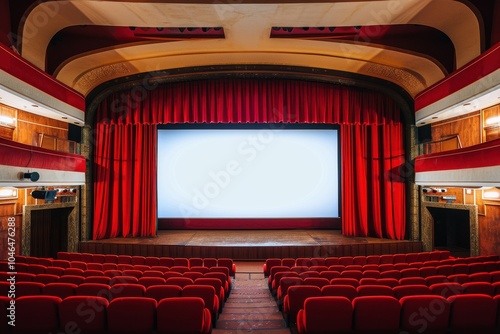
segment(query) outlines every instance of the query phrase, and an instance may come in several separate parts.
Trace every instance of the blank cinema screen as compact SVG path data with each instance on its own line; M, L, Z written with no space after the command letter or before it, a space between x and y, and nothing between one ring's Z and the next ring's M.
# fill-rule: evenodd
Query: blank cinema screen
M280 125L262 125L262 128L198 128L172 127L158 129L158 218L332 218L339 217L339 171L338 130L332 127L326 128L291 128Z

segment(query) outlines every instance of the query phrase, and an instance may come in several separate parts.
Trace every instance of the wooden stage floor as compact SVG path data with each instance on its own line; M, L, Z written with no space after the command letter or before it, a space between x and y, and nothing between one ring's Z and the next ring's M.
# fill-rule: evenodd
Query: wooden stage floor
M376 254L417 252L422 250L422 244L418 241L396 240L361 237L347 237L342 235L340 230L159 230L157 237L125 238L118 238L80 242L80 252L123 254L149 256L191 257L226 257L238 260L262 260L272 257L316 257L369 255Z

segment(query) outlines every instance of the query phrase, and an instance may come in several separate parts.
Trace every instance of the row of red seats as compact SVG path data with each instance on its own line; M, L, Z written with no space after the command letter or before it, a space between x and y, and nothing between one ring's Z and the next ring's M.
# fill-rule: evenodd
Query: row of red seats
M89 263L106 263L123 264L136 265L159 266L171 267L176 266L185 266L189 267L198 266L210 267L217 266L221 266L228 267L231 276L234 276L236 272L236 266L233 260L229 258L202 258L166 257L146 256L107 254L96 254L72 252L57 252L57 260L78 261ZM33 261L27 258L26 261Z
M213 286L218 294L221 301L225 301L230 293L229 287L225 275L221 273L208 273L196 278L191 278L183 276L179 277L170 277L166 279L161 277L143 277L139 278L132 276L116 276L112 277L104 276L88 276L88 277L73 275L68 275L58 276L47 274L39 274L19 273L15 275L16 285L24 282L34 282L42 284L51 284L60 283L78 285L89 283L96 284L104 284L112 286L119 284L137 284L146 287L154 285L177 285L181 287L195 284L204 284ZM7 273L0 271L0 285L7 283L7 279L12 276Z
M224 258L207 258L203 259L199 258L182 258L132 256L126 255L78 253L58 252L58 259L46 258L41 258L29 256L16 256L16 265L31 264L38 264L46 266L56 266L65 268L74 267L85 269L96 269L105 270L122 268L120 269L142 268L146 270L153 267L169 268L174 267L205 267L209 268L217 266L227 267L231 276L234 276L236 271L236 265L232 259ZM59 254L67 254L61 255L59 259Z
M312 277L303 278L295 276L285 276L280 279L273 288L273 295L278 297L279 300L282 300L288 288L297 285L313 285L319 287L330 285L348 285L356 288L365 285L375 285L384 286L392 288L399 286L414 285L430 286L435 284L444 283L451 283L462 284L474 282L491 284L495 286L500 285L500 274L493 279L489 276L474 274L469 275L461 274L459 275L452 275L447 277L443 276L431 276L426 278L416 277L402 278L398 280L393 278L383 278L379 279L371 278L364 278L360 280L352 278L334 278L330 280L326 278Z
M267 259L263 267L264 275L268 276L272 268L282 266L291 268L294 267L327 267L336 266L343 267L360 268L364 267L373 269L382 268L379 270L385 270L409 268L417 268L425 266L431 266L435 267L443 265L469 264L478 263L499 262L500 256L496 255L470 257L466 258L454 258L436 259L444 252L450 254L446 251L436 251L434 252L420 253L398 254L375 255L367 256L343 257L313 258L299 258L295 259L291 258L283 259L273 258Z
M446 260L450 258L450 252L446 250L440 251L437 250L432 252L406 253L407 254L392 254L372 255L362 256L320 257L308 258L304 257L294 258L271 258L267 259L263 267L264 274L267 275L272 267L282 265L291 267L296 266L309 266L324 265L328 266L338 264L347 265L358 264L356 265L375 264L388 264L405 263Z
M148 285L124 283L117 283L112 285L97 283L83 283L79 285L70 283L51 283L45 284L38 282L17 282L15 292L16 298L27 296L40 295L47 295L54 296L64 299L74 295L83 296L96 296L105 298L109 301L119 298L126 297L147 297L152 298L158 301L165 298L180 297L199 297L203 299L206 307L210 310L212 317L212 322L215 326L218 314L222 311L223 303L219 298L219 295L213 282L206 280L201 280L196 283L186 284L184 286L173 283L157 285ZM7 296L10 288L10 283L6 282L0 282L0 289L1 295Z
M453 282L439 283L432 284L431 286L421 285L401 285L397 286L377 285L360 285L356 287L348 284L335 284L337 283L323 285L315 284L306 279L302 282L297 281L284 283L278 290L278 308L291 317L292 321L298 310L302 307L304 300L310 297L323 296L340 296L345 297L351 300L360 296L372 296L381 295L394 297L398 299L412 295L439 295L445 297L461 294L484 294L492 297L500 294L500 283L472 282L461 284Z
M283 305L288 303L288 310L291 305L295 305L295 311L303 300L308 297L319 296L340 296L345 297L351 300L356 297L365 296L390 296L399 299L407 296L418 295L439 295L445 297L461 294L484 294L492 297L500 294L500 282L493 283L479 282L470 282L461 284L454 282L450 282L436 283L429 286L417 284L392 286L382 285L374 285L368 284L355 286L346 284L318 284L307 279L302 281L291 280L281 285L278 289L277 299L278 301L278 309L281 310Z
M409 333L432 333L436 334L463 333L493 333L500 328L499 320L500 296L493 297L477 294L459 295L446 298L439 296L424 295L403 297L399 300L389 296L370 296L358 297L351 301L344 297L313 297L306 300L303 308L298 312L297 321L297 329L299 334L319 333L382 333L386 334Z
M56 296L27 296L16 299L15 306L15 327L10 326L7 321L10 303L10 298L0 296L0 316L3 320L0 324L0 333L101 333L196 333L207 334L211 332L212 327L210 311L206 308L203 299L198 297L180 297L168 298L158 301L152 298L142 297L126 297L114 299L110 302L106 299L101 297L81 296L73 296L63 299Z
M282 266L272 268L270 275L268 277L268 284L271 290L276 287L275 279L285 275L292 276L298 276L303 278L310 277L323 277L329 279L342 277L345 278L354 278L358 280L365 278L393 278L398 279L408 277L448 276L460 274L478 274L490 273L495 276L500 269L500 261L494 262L468 264L446 265L435 267L429 267L397 269L382 271L364 268L360 269L353 269L349 266L345 267L331 266L329 268L317 266L308 268L304 267L296 267L290 268Z

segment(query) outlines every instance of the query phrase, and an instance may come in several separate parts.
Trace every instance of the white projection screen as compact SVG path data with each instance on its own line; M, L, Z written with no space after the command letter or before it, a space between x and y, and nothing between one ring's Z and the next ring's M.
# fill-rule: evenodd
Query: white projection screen
M212 125L186 126L182 125L160 126L158 130L158 175L157 179L158 219L205 219L320 218L340 218L339 181L339 153L338 128L331 126L286 126L278 124L251 125Z

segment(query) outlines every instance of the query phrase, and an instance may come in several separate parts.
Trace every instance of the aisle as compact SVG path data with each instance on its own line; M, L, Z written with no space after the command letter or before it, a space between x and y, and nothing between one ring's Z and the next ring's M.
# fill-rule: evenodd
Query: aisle
M213 334L234 334L249 333L290 334L290 330L287 328L281 313L279 312L275 301L271 295L267 287L267 282L263 275L261 267L256 266L252 267L243 265L239 265L236 277L233 281L233 289L225 305L217 323L217 328L213 329Z

